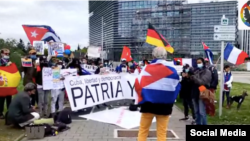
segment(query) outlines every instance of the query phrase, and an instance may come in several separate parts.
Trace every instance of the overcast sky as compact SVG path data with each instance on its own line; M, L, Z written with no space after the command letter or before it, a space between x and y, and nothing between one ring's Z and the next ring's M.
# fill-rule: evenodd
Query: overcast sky
M63 42L70 44L73 48L77 48L78 43L83 46L89 45L88 44L88 1L38 1L30 0L14 1L8 2L10 1L4 1L0 0L0 38L8 38L23 39L27 44L28 39L22 27L23 24L38 25L47 25L51 26Z

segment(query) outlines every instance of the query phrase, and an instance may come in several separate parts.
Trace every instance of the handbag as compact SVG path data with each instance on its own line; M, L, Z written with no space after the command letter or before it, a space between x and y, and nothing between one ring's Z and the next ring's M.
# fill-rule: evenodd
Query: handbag
M202 88L199 88L200 90L200 99L205 100L209 100L210 102L214 102L215 98L215 95L211 90ZM202 89L202 92L201 90Z
M215 114L215 106L214 104L215 96L214 92L208 89L203 90L205 91L200 91L200 99L202 99L205 104L206 109L206 113L211 116L214 116Z

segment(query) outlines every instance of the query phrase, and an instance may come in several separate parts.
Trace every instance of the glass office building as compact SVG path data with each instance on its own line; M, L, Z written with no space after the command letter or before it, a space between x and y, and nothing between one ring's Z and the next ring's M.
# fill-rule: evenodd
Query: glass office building
M250 53L250 31L248 30L240 30L238 36L239 34L239 36L238 40L240 49L244 51L249 55Z
M213 25L220 25L220 19L224 13L229 19L229 25L236 25L237 19L237 2L233 1L208 3L187 4L185 0L169 0L147 1L122 1L89 1L89 31L90 45L97 46L103 45L104 51L108 52L108 59L119 61L121 55L122 49L124 45L130 47L132 53L132 57L137 60L141 60L145 58L150 58L153 46L149 45L145 42L148 23L149 22L165 37L174 48L175 50L174 56L179 57L202 56L204 52L202 46L201 41L204 41L214 52L218 52L220 49L220 42L216 41L213 41ZM104 30L102 35L102 26ZM104 22L102 24L102 17ZM103 38L103 43L102 42L102 36Z
M214 55L218 54L219 55L220 55L221 47L221 41L214 41L214 25L220 25L221 21L222 15L225 15L229 20L229 25L233 25L237 27L237 1L227 1L223 2L217 2L201 3L189 4L192 10L192 18L191 35L190 33L191 39L191 55L198 56L200 56L204 54L203 48L201 44L202 40L207 46L209 46L213 52ZM238 44L237 41L237 35L235 41L230 42L235 45ZM236 36L238 31L236 29Z

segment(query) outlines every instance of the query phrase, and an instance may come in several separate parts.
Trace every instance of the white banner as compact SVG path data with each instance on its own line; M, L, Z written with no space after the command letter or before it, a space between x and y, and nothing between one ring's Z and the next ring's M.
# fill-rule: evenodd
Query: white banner
M72 110L74 111L104 103L123 99L136 99L136 95L134 89L135 76L129 74L125 75L115 74L109 74L107 75L90 75L75 77L69 77L64 80L64 84L67 92L71 107Z
M129 111L128 107L121 107L117 108L108 110L100 111L98 112L85 115L79 116L80 117L101 122L112 124L114 124L123 128L128 129L136 128L136 127L140 126L141 113L138 111ZM154 117L152 122L155 122L156 120Z
M101 57L101 48L99 47L88 47L88 52L87 53L88 57L99 58Z

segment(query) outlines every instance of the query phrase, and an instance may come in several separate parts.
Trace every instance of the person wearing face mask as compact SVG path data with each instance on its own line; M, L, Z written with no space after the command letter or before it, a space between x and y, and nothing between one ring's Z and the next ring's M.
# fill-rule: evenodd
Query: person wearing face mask
M50 102L51 108L51 112L49 117L53 117L55 116L57 111L61 111L63 110L63 106L65 94L64 90L66 89L52 89L51 92L51 104ZM50 61L50 66L52 69L56 69L58 68L63 69L62 63L58 58L54 57L52 57L52 59ZM63 80L62 78L61 80Z
M24 126L28 125L34 121L40 118L40 115L36 112L35 111L35 107L31 107L30 104L30 97L36 93L36 84L32 83L27 83L24 87L24 91L22 92L20 92L14 97L12 102L11 103L8 111L7 118L8 123L10 123L20 127L24 127Z
M38 66L36 62L37 57L36 54L36 50L32 48L29 52L29 56L27 58L33 59L32 60L32 67L23 67L22 66L21 71L24 72L23 85L24 86L28 83L32 83L36 84L36 80L35 80L37 73L37 66ZM32 100L31 103L32 106L35 106L36 102L38 105L38 97L37 90L35 95L31 95Z
M39 113L41 116L41 117L45 116L46 118L48 115L48 108L49 97L50 91L48 90L43 90L43 80L42 76L43 70L44 67L48 67L48 65L45 61L44 57L40 56L42 57L39 57L39 61L40 61L39 65L37 67L36 81L38 94L38 101Z
M194 108L191 95L192 93L192 84L190 79L189 72L193 71L192 70L192 69L187 63L183 68L183 72L181 73L182 77L181 84L181 88L179 96L182 100L183 101L184 111L184 118L180 119L181 120L188 120L189 118L189 109L191 109L192 115L192 122L194 122L195 118Z
M211 81L211 73L206 66L205 60L203 58L199 58L196 60L197 64L197 68L195 68L193 72L189 72L190 75L191 73L191 77L190 78L193 84L192 89L192 96L194 107L196 120L195 118L195 124L198 125L207 125L207 121L206 106L204 102L200 97L200 95L202 88L209 89Z
M110 68L109 62L110 61L106 60L104 62L104 67L109 68Z
M116 67L116 72L119 73L124 72L128 72L129 71L126 59L124 58L122 59L121 60L121 64L120 65Z
M87 59L85 58L82 59L82 64L87 64Z
M1 53L0 66L9 66L11 63L9 59L10 51L7 49L1 49ZM5 99L6 101L7 108L8 108L11 102L12 96L6 96L4 97L0 97L0 119L4 119L4 114L3 114Z
M9 59L10 59L10 51L7 49L1 49L1 53L0 66L9 66L11 63Z

